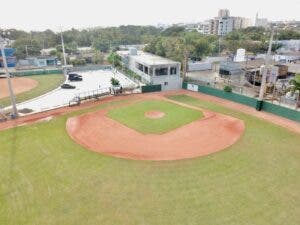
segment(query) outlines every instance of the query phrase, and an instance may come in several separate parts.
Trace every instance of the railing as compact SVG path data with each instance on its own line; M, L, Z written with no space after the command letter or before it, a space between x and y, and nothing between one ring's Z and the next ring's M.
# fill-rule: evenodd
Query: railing
M80 101L84 101L92 99L99 99L101 97L111 95L111 88L107 87L109 88L103 88L90 91L83 92L75 95L74 98L69 101L69 106L78 105L82 102Z

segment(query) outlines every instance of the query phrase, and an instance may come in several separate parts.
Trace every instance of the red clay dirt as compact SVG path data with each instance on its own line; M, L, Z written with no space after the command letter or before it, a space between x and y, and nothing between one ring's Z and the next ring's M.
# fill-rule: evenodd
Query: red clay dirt
M165 113L160 111L149 111L145 113L145 116L148 118L152 119L156 119L163 118L165 115Z
M97 112L89 113L81 116L68 119L66 127L69 134L73 140L90 150L121 158L137 160L149 160L153 161L176 160L199 157L217 152L227 148L239 140L245 130L244 122L238 119L220 114L214 113L206 110L202 110L205 118L196 121L164 134L158 135L153 134L145 135L133 130L106 116L108 110L104 109Z
M28 78L23 77L20 77L16 78L11 78L11 82L13 87L14 93L15 94L19 94L30 90L34 88L38 85L38 82L36 80ZM3 98L8 97L9 95L8 87L6 78L1 78L0 81L0 99Z
M254 108L237 103L226 100L216 97L204 94L198 92L194 92L185 90L175 90L177 91L172 91L157 93L153 93L143 94L142 96L155 97L155 96L176 95L185 94L205 101L209 101L237 111L245 113L267 121L277 125L285 128L293 132L300 134L300 123L269 113L261 111L256 111ZM75 107L65 107L39 113L24 116L14 120L9 120L5 122L0 122L0 131L1 131L21 126L26 125L32 124L37 122L44 118L51 116L55 117L83 109L93 108L104 103L115 101L123 99L134 99L142 95L138 94L127 96L112 96L104 98L99 101L90 101Z

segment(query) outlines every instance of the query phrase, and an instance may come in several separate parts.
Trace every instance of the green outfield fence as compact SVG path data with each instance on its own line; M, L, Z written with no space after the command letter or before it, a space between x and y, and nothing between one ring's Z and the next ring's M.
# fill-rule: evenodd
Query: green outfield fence
M210 87L200 85L191 83L183 82L182 88L188 90L198 91L199 92L214 96L235 102L249 106L255 108L257 108L258 103L258 99L253 98L234 93L229 93L222 90L217 89ZM270 102L263 101L261 108L262 111L264 111L293 120L299 122L300 122L300 112L295 110L284 107L270 103Z
M51 70L36 70L20 71L12 72L11 74L15 76L25 76L40 75L57 74L63 74L63 70L61 69L55 69Z
M158 85L149 85L143 86L141 87L142 93L156 92L160 92L162 89L160 84Z

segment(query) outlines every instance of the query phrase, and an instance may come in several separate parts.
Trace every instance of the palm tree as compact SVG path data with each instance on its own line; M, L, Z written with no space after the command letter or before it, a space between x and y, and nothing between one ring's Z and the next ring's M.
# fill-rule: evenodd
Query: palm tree
M300 74L296 74L294 78L295 79L290 80L290 82L289 82L292 86L290 90L291 90L292 93L296 93L294 92L299 91L300 93Z

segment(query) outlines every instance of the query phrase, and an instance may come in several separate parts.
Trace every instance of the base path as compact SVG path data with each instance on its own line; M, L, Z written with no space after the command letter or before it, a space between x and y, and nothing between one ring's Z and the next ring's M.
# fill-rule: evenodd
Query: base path
M13 87L14 94L19 94L30 90L34 88L38 85L38 82L36 80L28 78L22 77L18 77L20 78L11 78L11 82ZM3 98L8 97L9 95L8 85L7 80L6 78L1 78L0 81L0 99Z
M149 160L153 161L174 160L193 158L206 155L223 150L235 143L240 138L244 131L245 127L243 121L227 116L203 110L205 118L196 121L164 134L158 135L151 134L147 135L142 134L121 124L118 122L107 117L107 110L101 110L99 111L68 119L66 127L67 131L74 141L91 150L113 156L123 158L138 160Z

